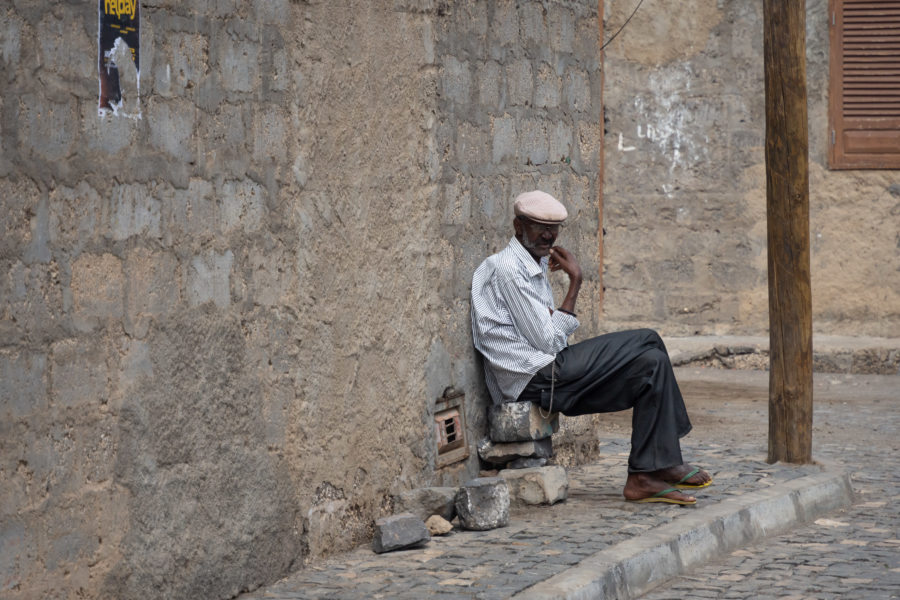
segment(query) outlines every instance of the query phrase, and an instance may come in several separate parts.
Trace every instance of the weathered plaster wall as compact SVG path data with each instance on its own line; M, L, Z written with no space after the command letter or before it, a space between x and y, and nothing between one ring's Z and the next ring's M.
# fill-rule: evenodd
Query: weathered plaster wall
M15 1L0 8L0 229L0 587L5 597L225 598L275 579L306 560L366 541L373 519L391 510L391 494L420 485L458 483L479 471L474 447L484 428L485 395L469 335L468 286L474 266L511 236L510 198L535 186L558 193L576 218L560 239L581 256L587 280L579 307L586 335L598 326L599 274L597 208L600 123L596 5L592 2L317 2L220 0L201 4L159 0L142 2L141 119L97 117L96 4ZM466 462L435 472L434 401L450 385L466 392L471 454ZM560 459L574 462L592 451L590 419L568 424Z
M55 3L18 3L4 8L2 215L3 412L2 423L2 596L227 597L276 578L305 559L362 541L391 491L427 482L424 365L433 333L421 316L441 301L436 292L436 183L427 164L436 67L425 55L429 14L417 15L366 2L341 6L267 2L143 3L142 120L96 117L96 6Z
M768 321L766 258L762 4L730 0L682 2L677 11L661 0L646 0L629 25L606 50L604 220L605 236L605 328L648 324L674 335L765 333ZM900 180L894 171L831 171L827 170L828 1L809 0L807 25L813 309L815 331L828 334L900 336ZM607 37L623 23L633 8L633 3L605 1Z

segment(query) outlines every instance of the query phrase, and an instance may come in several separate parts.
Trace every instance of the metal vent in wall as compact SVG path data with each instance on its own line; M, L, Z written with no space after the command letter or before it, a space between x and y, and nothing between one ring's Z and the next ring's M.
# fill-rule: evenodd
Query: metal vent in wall
M444 391L444 395L436 401L434 421L435 425L435 438L437 445L436 467L440 468L467 459L469 453L465 438L464 394L451 387Z

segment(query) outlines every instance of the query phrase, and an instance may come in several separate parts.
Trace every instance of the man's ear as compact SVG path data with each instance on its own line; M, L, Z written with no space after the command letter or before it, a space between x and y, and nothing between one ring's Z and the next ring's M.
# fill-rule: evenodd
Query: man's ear
M515 233L517 238L521 236L522 234L522 222L517 217L513 217L513 224Z

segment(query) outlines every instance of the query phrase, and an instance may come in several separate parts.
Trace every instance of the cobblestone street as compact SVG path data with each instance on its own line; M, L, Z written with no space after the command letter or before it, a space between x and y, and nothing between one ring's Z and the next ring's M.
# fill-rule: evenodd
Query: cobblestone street
M620 499L628 449L629 413L610 415L601 442L601 461L570 470L570 497L562 505L514 510L509 527L483 532L456 531L448 537L434 538L425 548L376 555L367 547L315 564L270 587L241 597L245 600L312 598L507 598L578 564L590 556L625 540L637 539L680 517L720 502L819 471L821 467L765 464L767 374L682 368L679 374L696 428L685 441L685 457L707 467L715 477L714 486L697 494L700 499L697 509L627 504ZM896 515L898 443L893 434L898 428L895 376L836 376L817 377L816 458L852 466L854 486L859 495L853 507L772 541L732 553L725 562L668 582L647 595L647 599L682 598L757 598L791 596L807 598L889 598L900 582Z
M817 376L815 419L814 458L844 465L849 471L857 496L853 506L782 535L734 552L722 560L670 581L644 596L644 600L661 600L691 598L752 599L780 598L803 599L883 599L900 597L900 477L900 443L896 434L900 427L900 377ZM734 418L751 415L756 410L743 403L733 403L739 406ZM749 394L751 407L755 398L764 412L765 390L760 399L759 391ZM707 433L715 437L714 427Z

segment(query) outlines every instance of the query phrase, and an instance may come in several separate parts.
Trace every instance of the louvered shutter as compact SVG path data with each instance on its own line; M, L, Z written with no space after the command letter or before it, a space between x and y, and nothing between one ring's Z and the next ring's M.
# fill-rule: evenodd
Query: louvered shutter
M830 166L835 169L868 168L900 168L900 0L831 0L830 57L830 110L831 140L829 158Z

